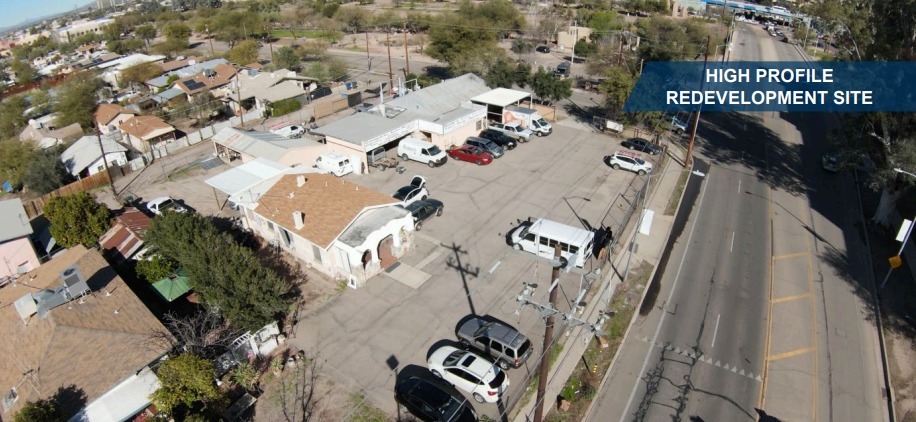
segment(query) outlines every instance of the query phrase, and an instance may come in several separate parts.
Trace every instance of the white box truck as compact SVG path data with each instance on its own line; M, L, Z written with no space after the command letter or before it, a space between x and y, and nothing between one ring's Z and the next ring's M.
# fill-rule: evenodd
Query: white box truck
M508 106L504 109L503 118L503 123L508 123L514 121L520 122L522 127L530 130L539 136L545 136L552 133L552 126L536 110L514 106Z

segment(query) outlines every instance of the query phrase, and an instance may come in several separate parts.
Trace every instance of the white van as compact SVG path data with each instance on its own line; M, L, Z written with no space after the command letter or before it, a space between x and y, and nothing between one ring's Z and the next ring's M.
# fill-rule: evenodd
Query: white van
M412 160L427 164L430 168L444 164L447 160L447 155L437 146L429 142L413 138L405 138L399 142L397 153L400 158L405 161Z
M320 155L316 160L314 167L323 170L340 177L353 172L354 169L349 157L340 154L336 152L328 152Z
M529 221L523 222L508 234L507 240L514 249L532 253L548 259L554 259L554 250L557 243L561 244L561 257L577 267L583 267L592 253L594 237L595 232L544 219L538 219L533 224Z

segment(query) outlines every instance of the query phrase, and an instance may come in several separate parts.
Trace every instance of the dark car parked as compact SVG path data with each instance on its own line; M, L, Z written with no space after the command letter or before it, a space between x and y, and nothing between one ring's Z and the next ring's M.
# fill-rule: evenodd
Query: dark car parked
M313 100L330 95L332 92L329 87L319 87L314 90L308 93L309 100Z
M491 129L487 129L480 132L479 137L489 140L493 142L507 150L513 150L517 145L516 139L499 131Z
M536 49L537 52L542 53L548 53L550 52L550 48L548 46L544 45L540 46L539 45Z
M432 422L477 422L477 413L464 397L450 392L429 381L415 377L410 377L397 384L395 388L395 398L398 403L403 406L413 415L423 421Z
M638 151L646 153L653 155L657 155L661 152L661 148L653 144L649 141L645 139L641 138L631 138L621 143L621 145L627 148Z
M435 215L436 216L441 216L444 209L444 204L440 201L433 199L425 199L423 200L417 201L405 207L411 214L415 223L415 230L420 230L424 221Z

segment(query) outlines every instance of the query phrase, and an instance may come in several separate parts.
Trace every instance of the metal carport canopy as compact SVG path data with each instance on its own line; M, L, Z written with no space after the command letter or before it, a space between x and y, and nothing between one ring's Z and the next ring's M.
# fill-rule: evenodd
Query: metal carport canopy
M472 98L471 97L471 102L490 105L500 107L516 104L532 95L527 92L503 88L498 88Z
M230 196L245 190L285 171L288 167L264 158L257 158L257 159L221 173L210 178L205 181L208 185L225 193Z

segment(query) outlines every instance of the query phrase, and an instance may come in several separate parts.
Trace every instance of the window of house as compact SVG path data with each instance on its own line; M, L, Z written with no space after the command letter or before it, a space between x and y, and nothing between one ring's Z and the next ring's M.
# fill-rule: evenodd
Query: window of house
M290 233L284 228L280 228L280 233L285 247L289 249L294 249L294 245L293 240Z
M313 258L318 264L322 263L321 254L321 249L316 245L312 245L313 253Z
M273 231L275 230L273 222L272 222L268 220L267 222L267 226L269 231Z

